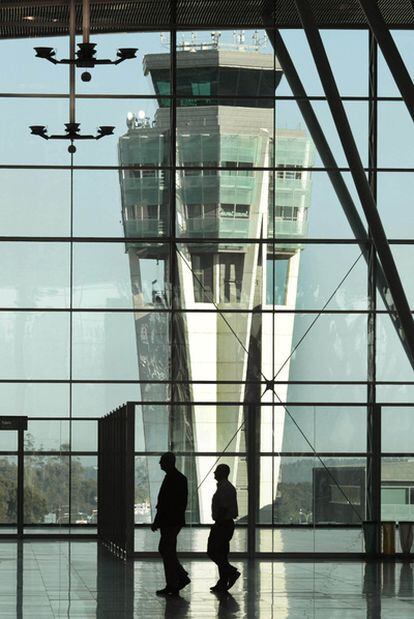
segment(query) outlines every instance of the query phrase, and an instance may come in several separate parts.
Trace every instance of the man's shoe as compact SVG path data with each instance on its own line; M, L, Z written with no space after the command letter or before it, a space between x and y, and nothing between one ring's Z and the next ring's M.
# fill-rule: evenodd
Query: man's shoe
M187 575L180 578L178 588L178 590L180 590L187 586L187 585L191 583L191 580Z
M226 589L229 590L235 583L240 576L242 574L236 569L228 578L227 586Z
M156 591L156 595L163 596L173 597L178 595L179 593L179 589L171 589L168 587L166 587L162 589Z
M218 581L215 586L210 587L210 591L216 593L224 592L227 591L227 588L226 584L220 581Z

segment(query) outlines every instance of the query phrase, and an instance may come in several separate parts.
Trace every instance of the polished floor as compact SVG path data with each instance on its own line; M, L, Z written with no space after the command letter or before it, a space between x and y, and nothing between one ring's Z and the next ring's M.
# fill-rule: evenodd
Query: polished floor
M116 559L94 542L26 541L22 543L3 541L0 545L0 619L27 617L42 619L58 617L131 619L150 618L255 618L299 619L304 618L337 619L408 619L414 617L413 563L315 562L261 560L250 564L245 560L236 563L243 575L232 589L231 595L217 596L209 592L209 586L216 581L215 567L207 560L183 561L190 573L192 581L179 598L168 600L154 596L154 591L164 585L161 561L155 560L124 562Z

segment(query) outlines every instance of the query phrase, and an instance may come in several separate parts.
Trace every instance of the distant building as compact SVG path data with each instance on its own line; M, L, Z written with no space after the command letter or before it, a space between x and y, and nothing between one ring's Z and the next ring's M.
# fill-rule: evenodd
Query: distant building
M135 322L140 380L176 380L172 392L167 384L142 385L143 430L146 451L174 450L204 453L245 451L244 417L246 402L261 399L261 430L264 449L278 452L282 446L284 414L281 408L272 421L271 412L277 401L270 390L262 396L260 389L247 386L242 382L273 378L291 352L294 319L292 314L252 313L253 309L295 308L302 237L306 235L311 189L311 173L296 168L312 167L313 149L304 131L277 130L274 142L274 91L283 74L273 55L239 46L221 47L217 40L209 45L184 44L177 54L177 134L176 165L183 168L176 175L176 243L172 252L166 237L172 233L168 170L140 169L121 171L122 217L126 238L140 237L127 244L134 301L137 310ZM169 100L160 97L170 93L170 54L151 54L144 57L144 73L150 74L159 105L153 123L142 114L128 117L128 132L119 139L119 165L169 166L171 145ZM195 522L210 520L210 503L215 484L212 474L203 481L216 461L216 455L185 457L179 464L190 478L192 491L191 516ZM260 507L272 502L275 490L270 481L278 477L280 458L265 458L261 464ZM225 456L239 491L240 516L247 514L247 471L245 457ZM153 508L159 474L158 458L148 458L148 473ZM172 399L189 404L170 406L150 403ZM284 364L277 379L288 380L290 365ZM276 386L280 400L286 401L287 385ZM277 162L277 173L268 170ZM175 313L164 312L173 305ZM207 379L211 384L196 383Z

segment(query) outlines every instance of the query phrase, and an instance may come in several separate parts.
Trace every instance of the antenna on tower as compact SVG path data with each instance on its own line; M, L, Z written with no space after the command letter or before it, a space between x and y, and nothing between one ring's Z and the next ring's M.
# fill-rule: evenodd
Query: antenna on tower
M234 43L240 48L243 46L245 39L245 32L244 30L240 30L240 31L235 30L234 29L233 34Z
M261 36L258 30L255 30L252 36L253 43L255 50L255 51L259 51L259 49L267 44L267 37L265 36Z
M165 33L161 32L160 35L160 43L162 47L169 48L169 42L165 40Z
M219 43L221 35L221 32L217 31L212 31L211 34L212 44L213 48L217 49L219 47Z

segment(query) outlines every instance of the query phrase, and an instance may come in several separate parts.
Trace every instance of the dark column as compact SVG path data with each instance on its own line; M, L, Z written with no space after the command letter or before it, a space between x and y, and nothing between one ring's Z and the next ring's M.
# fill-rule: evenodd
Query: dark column
M24 517L24 429L18 429L18 456L17 479L17 535L19 539L23 539Z
M377 501L380 493L380 461L378 461L378 452L381 448L380 440L381 436L380 427L380 408L375 406L376 400L376 311L377 307L376 300L376 251L372 242L369 248L370 258L368 265L368 304L369 309L367 329L367 356L368 366L367 409L367 450L369 454L367 461L367 520L377 522L376 539L376 552L380 553L380 506ZM371 191L376 202L377 194L377 99L377 45L371 34L369 40L369 141L368 147L370 169L368 179Z

